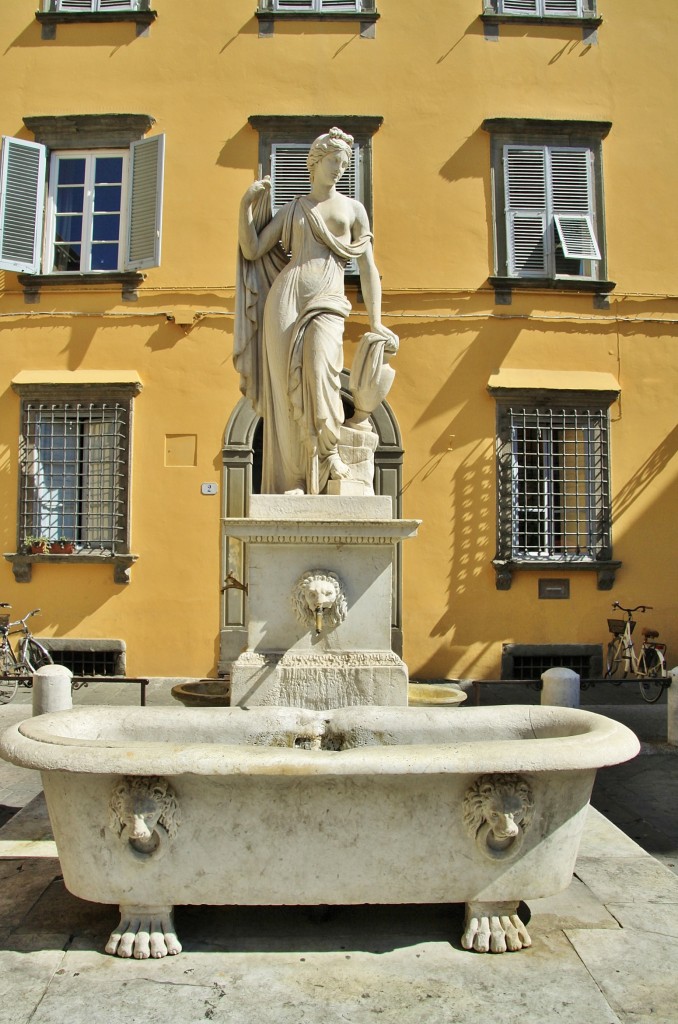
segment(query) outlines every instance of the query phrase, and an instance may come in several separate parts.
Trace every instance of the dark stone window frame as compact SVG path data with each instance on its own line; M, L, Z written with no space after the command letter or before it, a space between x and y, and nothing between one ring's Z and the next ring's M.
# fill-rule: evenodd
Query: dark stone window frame
M506 419L511 406L521 405L528 409L574 409L598 412L605 416L608 447L610 436L609 408L619 398L619 391L488 387L488 392L496 400L497 554L492 562L496 576L496 590L507 590L511 589L513 574L518 571L557 572L561 577L564 573L579 572L596 572L598 590L612 590L617 572L622 563L612 558L612 515L610 485L610 464L608 455L605 501L607 545L599 557L582 560L571 558L529 558L513 557L512 547L513 505L502 492L501 462L508 442L505 434Z
M117 11L66 11L48 10L35 12L36 21L42 26L41 36L43 40L55 40L58 25L63 25L87 23L105 23L126 22L136 23L136 35L141 35L158 17L157 11L150 8L150 0L140 0L140 6L137 10Z
M12 388L21 400L20 424L23 430L24 402L38 402L42 401L58 403L73 401L103 402L118 399L127 403L128 440L124 470L125 476L124 488L126 500L125 523L125 536L119 550L114 553L89 552L60 555L54 554L28 554L21 550L21 539L17 536L17 551L4 554L4 558L11 563L16 583L31 583L33 564L53 565L58 564L103 564L112 566L114 582L118 584L129 584L131 576L131 569L139 556L130 552L131 498L132 443L133 439L134 400L142 389L142 383L133 381L105 384L95 382L67 383L57 382L53 384L13 382ZM19 501L24 483L20 474L19 483ZM21 525L17 520L17 531Z
M255 14L259 24L259 37L272 37L275 31L275 22L309 21L332 22L359 22L361 38L375 38L376 32L376 22L381 18L376 6L376 0L362 0L362 10L338 12L328 11L282 11L274 9L271 0L260 0Z
M28 116L23 118L25 127L33 134L35 141L44 145L49 152L64 150L108 148L129 148L131 143L144 138L155 123L155 118L146 114L79 114L75 115L48 115ZM120 285L123 301L137 301L138 295L137 290L146 278L141 271L119 271L64 274L18 274L18 280L24 291L24 299L27 304L38 303L43 287L71 287L79 285Z
M372 138L382 125L383 116L338 115L253 115L248 120L259 136L258 162L263 175L270 174L272 145L280 141L311 143L320 135L328 131L331 127L336 126L352 135L361 149L361 175L362 199L373 231ZM347 274L344 281L349 285L359 285L359 277L355 274Z
M512 289L577 291L594 294L596 304L606 308L609 294L617 284L607 278L607 247L606 240L602 142L613 125L610 121L555 120L503 117L486 118L481 126L490 136L491 187L493 204L492 215L494 238L494 273L487 278L495 290L497 304L511 304ZM505 214L504 145L558 146L590 149L594 158L593 195L601 256L598 278L546 276L513 276L508 273L508 245Z

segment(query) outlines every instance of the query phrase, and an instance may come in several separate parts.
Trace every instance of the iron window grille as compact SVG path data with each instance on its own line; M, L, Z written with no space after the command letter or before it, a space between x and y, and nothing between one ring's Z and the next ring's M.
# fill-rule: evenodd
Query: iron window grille
M504 644L502 651L502 667L501 678L519 681L538 681L544 672L554 667L567 668L577 673L583 681L602 676L602 648L600 644L543 645L513 644Z
M20 449L21 479L19 525L21 545L27 536L70 539L84 553L118 554L127 551L128 495L128 471L130 448L130 401L123 399L99 400L27 400L23 401Z
M499 409L498 454L499 557L511 561L598 561L611 558L609 474L609 429L607 408L534 406L515 404Z

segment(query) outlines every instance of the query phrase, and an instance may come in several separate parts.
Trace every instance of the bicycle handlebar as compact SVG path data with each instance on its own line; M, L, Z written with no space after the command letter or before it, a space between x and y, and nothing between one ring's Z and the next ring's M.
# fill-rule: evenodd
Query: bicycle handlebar
M649 610L653 610L653 606L650 606L642 604L633 608L627 608L621 605L619 602L615 601L612 605L612 609L618 609L625 612L629 614L629 615L636 611L640 610L642 612Z

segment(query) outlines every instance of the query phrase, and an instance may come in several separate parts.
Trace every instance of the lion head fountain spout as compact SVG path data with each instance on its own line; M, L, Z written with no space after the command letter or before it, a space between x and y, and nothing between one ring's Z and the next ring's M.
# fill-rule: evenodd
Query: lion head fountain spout
M319 636L325 627L334 628L346 619L347 605L340 578L334 573L314 568L303 573L293 588L292 599L295 612L299 621L310 628L314 628L315 636Z

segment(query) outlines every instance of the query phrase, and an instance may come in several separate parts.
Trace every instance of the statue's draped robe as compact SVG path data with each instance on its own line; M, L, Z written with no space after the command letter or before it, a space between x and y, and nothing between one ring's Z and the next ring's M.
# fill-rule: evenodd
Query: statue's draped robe
M346 262L363 254L372 242L368 232L352 243L343 243L334 236L307 197L295 199L284 209L281 244L256 261L248 261L239 253L234 364L241 376L241 389L264 420L262 493L283 493L297 488L309 493L320 493L327 483L344 417L340 391L340 375L343 363L343 326L351 308L344 294L344 269ZM253 207L255 229L259 232L271 216L268 189Z

